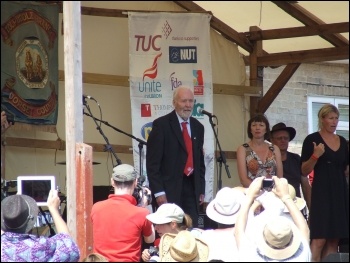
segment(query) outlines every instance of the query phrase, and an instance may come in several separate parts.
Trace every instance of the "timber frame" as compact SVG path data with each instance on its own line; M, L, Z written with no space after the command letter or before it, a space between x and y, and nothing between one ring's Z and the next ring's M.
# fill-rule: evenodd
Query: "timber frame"
M258 112L265 113L269 107L298 68L303 63L318 62L349 59L349 41L339 33L349 32L349 22L327 24L311 13L302 7L296 1L271 1L290 15L305 25L304 27L298 27L268 30L262 30L255 26L250 27L250 31L239 33L213 15L210 23L212 28L217 31L227 39L235 43L248 52L249 56L244 57L245 64L250 67L250 86L243 86L214 83L213 88L214 94L222 94L242 96L250 94L250 108L251 116ZM267 40L308 36L318 35L335 47L328 48L277 53L270 54L263 50L263 40ZM119 86L124 87L129 87L129 76L122 76L101 74L82 72L82 79L84 83ZM48 141L33 139L27 139L7 137L7 145L12 146L65 150L65 142L61 140L57 141ZM123 17L127 18L127 11L142 11L140 10L125 10L86 7L81 6L81 15L85 15L109 17ZM285 68L269 89L267 93L263 96L263 71L264 67L273 67L286 65ZM175 1L173 2L188 12L209 12L192 1ZM131 146L119 145L111 145L119 153L132 153ZM87 143L93 147L93 151L98 152L104 151L104 144ZM227 151L225 154L228 159L236 159L236 152ZM64 71L59 70L59 80L64 82ZM60 12L63 12L62 1L49 1L47 3L52 3L57 2L60 6Z

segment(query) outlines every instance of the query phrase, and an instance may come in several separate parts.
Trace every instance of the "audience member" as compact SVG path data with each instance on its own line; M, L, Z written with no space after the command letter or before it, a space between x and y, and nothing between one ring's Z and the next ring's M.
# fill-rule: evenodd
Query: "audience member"
M236 241L240 257L240 261L251 261L256 262L279 261L277 262L291 261L310 262L311 256L309 245L309 231L307 223L302 214L291 198L288 192L288 183L286 179L273 176L273 180L275 185L272 191L275 195L279 197L287 207L292 218L293 222L285 217L276 215L262 218L261 216L266 210L261 214L255 217L247 226L248 212L253 202L261 193L263 177L256 178L251 184L246 192L246 198L241 207L240 212L236 221L235 232ZM249 239L246 233L246 227L255 227L255 239ZM258 224L253 224L256 222L261 222Z
M295 190L297 197L301 198L300 186L301 186L304 199L306 200L307 206L310 209L311 199L311 187L309 181L308 176L303 176L301 172L301 159L299 155L288 151L289 142L293 140L296 134L296 130L292 127L288 127L282 122L273 126L271 132L271 142L275 145L279 147L281 154L281 158L283 166L283 177L287 179L289 184L293 186ZM306 217L307 212L303 211L304 216Z
M146 217L149 213L148 209L144 207L138 207L136 200L132 195L137 184L137 173L132 165L124 164L114 167L111 182L114 189L114 194L109 195L108 199L103 201L98 202L93 205L91 213L91 218L93 226L93 232L94 252L102 255L110 261L136 262L141 260L141 255L142 235L146 243L150 243L154 242L155 236L154 228L152 224Z
M250 140L237 148L237 167L240 180L243 187L249 187L250 184L255 178L263 176L267 178L270 178L275 175L279 177L283 177L283 170L280 151L278 147L269 143L267 140L270 136L270 132L269 123L265 115L261 114L258 114L249 120L247 127L247 133Z
M302 164L302 174L307 175L314 171L312 186L310 217L309 221L312 257L312 261L320 261L328 255L337 252L339 239L349 239L349 194L346 179L346 175L349 170L349 153L347 143L344 137L335 134L339 120L339 111L333 104L326 104L318 111L318 125L319 131L308 135L303 142L301 158Z
M174 203L181 207L185 213L189 214L193 222L193 227L198 227L199 207L204 201L205 187L205 168L203 147L204 143L204 126L196 119L191 116L194 104L194 96L192 88L181 86L174 90L173 97L173 105L175 109L172 112L153 121L153 126L148 138L147 145L146 161L147 174L149 181L151 190L154 195L153 201L154 209L167 202Z
M66 224L62 218L59 212L60 199L57 190L50 190L47 201L47 205L55 225L57 234L51 237L37 236L29 234L36 223L39 209L34 199L26 195L12 195L5 198L1 203L1 262L78 262L80 255L79 248L70 235Z
M184 230L176 234L172 234L168 233L163 235L160 242L160 261L163 262L207 262L208 260L209 249L207 244L199 238L194 237L189 231Z
M81 262L108 262L108 261L103 255L96 253L90 253L89 255L84 258Z
M215 259L219 259L228 262L237 262L239 258L234 234L234 227L237 216L240 209L241 203L245 197L243 192L234 188L224 187L218 191L215 198L208 205L206 209L206 213L209 218L218 223L218 229L208 229L203 231L200 238L207 243L209 250L208 260Z
M166 233L176 234L182 230L190 230L192 227L192 220L189 215L185 214L181 208L175 204L169 203L165 203L160 206L155 213L150 214L145 217L154 224L154 227L159 236L162 237ZM149 253L149 249L145 249L142 253L142 258L145 263L150 260L152 255ZM154 245L157 251L159 247L160 238L155 240Z

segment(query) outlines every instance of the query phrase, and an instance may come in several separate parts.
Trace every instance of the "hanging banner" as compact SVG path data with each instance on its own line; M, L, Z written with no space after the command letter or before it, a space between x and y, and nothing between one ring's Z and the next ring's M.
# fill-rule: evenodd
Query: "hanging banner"
M1 108L14 118L15 122L27 124L44 125L56 125L57 121L58 107L58 26L59 6L56 4L46 4L20 1L1 1L1 33L2 37L1 48Z
M204 147L206 167L206 188L205 201L209 201L213 198L214 166L214 135L208 117L199 112L200 108L212 111L213 107L213 93L210 44L210 22L211 16L207 14L191 13L168 13L164 12L152 13L129 12L129 42L130 86L132 122L133 134L137 137L141 137L146 141L151 130L153 120L168 113L173 110L172 102L173 90L182 85L192 87L195 95L194 109L191 116L201 121L205 128L205 143ZM134 164L136 169L140 169L140 151L139 143L133 140ZM147 147L143 147L141 155L142 163L142 174L147 177L145 159Z

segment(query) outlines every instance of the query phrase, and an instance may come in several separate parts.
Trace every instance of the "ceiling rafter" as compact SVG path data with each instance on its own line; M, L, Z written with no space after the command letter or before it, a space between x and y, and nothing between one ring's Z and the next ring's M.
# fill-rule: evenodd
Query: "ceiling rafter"
M319 35L324 35L329 34L349 32L349 22L339 22L341 23L324 24L311 26L295 27L279 29L263 30L255 32L251 32L239 33L245 36L251 41L263 40L267 40L287 38L301 37Z
M273 3L293 17L302 23L308 26L312 26L326 24L326 23L298 4L296 3L290 3L287 1L270 1ZM321 37L333 45L337 47L343 46L345 45L349 46L349 42L345 37L340 34L335 34L327 35L323 34L319 36Z

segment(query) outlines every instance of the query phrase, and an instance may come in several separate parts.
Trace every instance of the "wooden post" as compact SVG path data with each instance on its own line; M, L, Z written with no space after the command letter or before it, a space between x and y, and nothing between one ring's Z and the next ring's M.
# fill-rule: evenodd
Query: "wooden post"
M261 89L261 98L263 95L263 67L258 67L257 62L257 60L258 56L262 55L263 50L262 45L262 41L260 40L258 41L254 41L253 44L253 51L250 55L250 86L254 86L262 88ZM256 114L258 109L258 105L260 98L258 97L250 97L250 116L251 118ZM253 27L250 27L250 31L258 31L262 30L255 26L251 26Z
M80 249L81 260L82 259L92 252L93 247L92 224L90 218L91 210L93 203L93 186L92 151L92 147L86 144L82 143L78 143L76 146L76 159L77 181L77 189L76 193L77 205L76 215L77 223L77 243Z
M85 257L92 252L93 243L92 236L92 225L90 221L90 215L93 201L92 152L92 147L83 143L83 114L82 71L81 48L81 11L80 2L66 1L63 4L64 32L65 90L65 98L66 108L65 112L66 128L66 145L67 191L67 224L72 237L76 240L81 252L81 258Z

